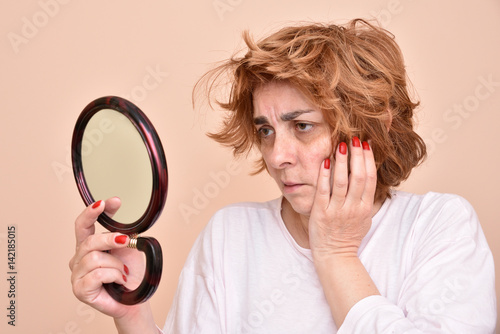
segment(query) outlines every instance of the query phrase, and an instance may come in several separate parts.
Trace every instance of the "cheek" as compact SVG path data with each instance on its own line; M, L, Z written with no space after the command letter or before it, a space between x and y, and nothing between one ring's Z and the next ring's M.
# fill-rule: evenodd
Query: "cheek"
M332 152L332 145L330 139L323 137L311 145L307 145L303 150L304 154L304 164L310 167L314 167L315 172L318 172L320 166L326 158L331 158Z

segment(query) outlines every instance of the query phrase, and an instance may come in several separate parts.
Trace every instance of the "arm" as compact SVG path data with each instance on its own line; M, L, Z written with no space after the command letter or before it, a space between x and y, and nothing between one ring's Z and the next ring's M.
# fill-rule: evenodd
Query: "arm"
M315 257L315 266L327 300L336 324L340 327L352 307L364 298L375 295L380 295L373 281L358 257L354 256L342 255L344 256L334 256L328 259L319 260Z
M358 257L358 248L363 238L370 229L376 183L376 169L372 151L366 141L361 148L358 138L354 138L350 148L351 154L351 174L348 175L348 165L347 148L345 143L340 143L336 150L333 183L330 187L331 172L328 163L322 165L319 173L316 196L309 223L309 239L316 269L336 324L340 327L349 311L355 304L366 297L379 294L373 281Z
M351 175L344 199L340 196L341 207L336 203L337 189L342 189L343 177L338 170L347 172L342 165L348 161L337 158L331 196L329 183L325 181L328 177L327 168L321 167L319 179L324 178L323 183L319 180L317 194L309 225L311 246L318 275L340 333L492 333L495 327L496 309L493 259L473 209L466 201L455 196L426 197L426 203L419 204L417 219L412 225L412 229L405 241L408 247L404 260L404 275L397 299L391 300L379 294L370 276L357 255L359 236L365 236L371 224L370 215L363 208L363 194L357 195L358 201L349 202L349 193L356 190L355 180L360 168L355 159L361 160L353 148L351 154ZM365 167L371 158L367 149L364 153ZM362 172L368 175L370 168L369 164ZM369 183L370 177L365 175L364 181ZM395 220L402 218L394 215ZM356 210L347 210L353 206ZM329 211L332 206L337 209Z
M440 195L426 195L424 201L418 206L418 216L405 240L403 263L400 273L404 273L397 294L390 297L374 296L366 298L353 307L346 318L339 333L473 333L494 333L496 315L493 259L473 209L466 201L456 196ZM373 252L373 246L364 250Z
M213 279L221 272L220 255L220 239L223 234L221 230L222 226L214 223L217 218L213 217L197 238L187 258L179 278L177 290L167 317L164 328L165 333L185 333L208 334L226 333L224 317L224 288L221 279Z
M149 301L141 304L135 306L125 315L121 317L115 317L114 322L119 334L128 334L139 333L144 334L149 333L154 334L163 333L155 324Z

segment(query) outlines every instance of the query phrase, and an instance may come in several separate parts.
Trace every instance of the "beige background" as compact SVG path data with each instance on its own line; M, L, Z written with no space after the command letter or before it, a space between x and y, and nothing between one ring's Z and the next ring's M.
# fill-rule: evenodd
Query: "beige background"
M156 322L162 326L172 300L180 270L194 240L215 210L230 202L248 200L268 200L278 195L274 185L267 176L248 177L251 164L247 161L232 162L231 154L206 138L204 133L215 128L221 115L204 109L193 111L190 98L192 85L211 63L226 57L241 46L240 37L242 29L249 29L258 37L290 21L304 20L345 22L349 18L378 16L382 24L395 34L406 57L409 74L422 102L418 131L430 145L431 157L402 188L417 193L432 191L457 193L468 199L476 209L497 262L500 258L499 207L500 165L498 129L500 122L500 4L499 0L443 1L379 0L375 1L329 0L303 1L291 0L100 1L52 0L3 1L0 13L0 60L1 128L0 311L0 332L5 333L112 333L113 322L77 301L71 290L68 263L74 249L73 220L84 207L72 176L69 155L72 130L79 113L89 101L104 95L126 96L144 110L155 125L164 144L171 178L165 211L155 226L146 233L161 241L164 252L164 274L160 287L152 300ZM17 225L17 320L15 329L7 325L7 227L11 225Z

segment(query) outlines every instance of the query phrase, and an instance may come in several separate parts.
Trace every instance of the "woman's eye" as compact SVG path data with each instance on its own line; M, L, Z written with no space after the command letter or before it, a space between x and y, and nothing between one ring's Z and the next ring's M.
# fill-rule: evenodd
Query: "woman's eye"
M267 137L272 134L273 134L273 130L268 128L263 127L259 129L257 130L259 131L257 131L260 137Z
M296 125L298 130L303 131L307 131L311 129L313 125L312 124L304 123L297 123Z

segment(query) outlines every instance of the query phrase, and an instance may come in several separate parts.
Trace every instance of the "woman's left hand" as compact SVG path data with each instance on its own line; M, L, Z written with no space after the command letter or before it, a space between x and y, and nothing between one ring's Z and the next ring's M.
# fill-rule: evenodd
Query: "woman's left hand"
M358 138L354 137L349 147L350 153L350 174L348 166L347 143L340 143L336 149L333 170L333 176L330 167L330 160L326 159L320 168L315 198L311 212L309 223L309 242L315 260L340 256L356 256L362 240L366 235L371 227L372 215L377 179L377 172L372 150L367 142L360 143Z

